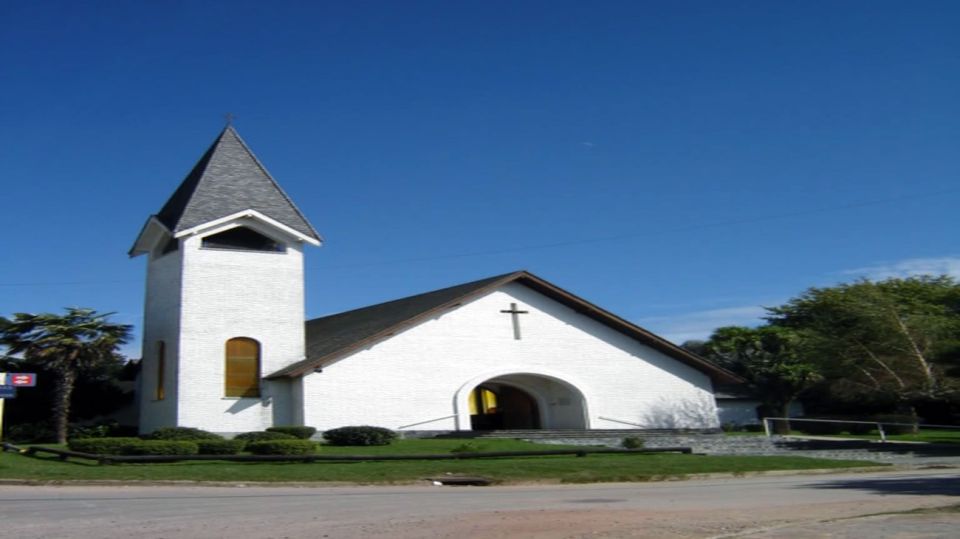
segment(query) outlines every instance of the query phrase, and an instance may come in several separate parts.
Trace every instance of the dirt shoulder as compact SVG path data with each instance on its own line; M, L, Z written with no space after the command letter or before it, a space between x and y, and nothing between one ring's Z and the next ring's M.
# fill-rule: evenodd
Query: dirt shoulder
M819 538L834 537L874 539L878 537L916 538L955 537L960 521L960 513L902 514L876 514L904 510L904 501L793 505L788 508L772 508L729 511L710 510L655 511L598 509L568 510L504 511L471 514L445 519L419 519L407 522L386 522L379 525L367 525L362 529L365 536L389 536L398 539L422 538L428 529L430 537L466 539L493 538L567 539L582 538L654 538L663 539L736 538L769 539L786 537L797 538ZM917 500L915 509L921 507L943 507L945 500ZM330 539L361 537L352 530L340 530L329 535Z

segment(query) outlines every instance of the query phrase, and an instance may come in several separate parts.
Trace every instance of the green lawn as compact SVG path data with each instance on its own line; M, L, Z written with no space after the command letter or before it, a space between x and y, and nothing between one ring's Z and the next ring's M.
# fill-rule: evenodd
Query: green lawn
M622 481L647 481L705 473L738 473L773 470L797 470L868 466L876 464L859 461L844 461L790 457L712 456L670 454L594 455L580 458L572 456L511 458L453 461L428 461L280 463L234 463L221 461L191 462L164 464L123 464L100 466L86 461L72 460L63 462L54 457L29 457L13 453L2 453L0 457L0 479L24 479L44 481L75 480L169 480L295 482L300 481L368 483L401 483L449 474L480 475L498 482L550 481L576 483ZM344 448L323 446L321 454L387 454L444 453L463 444L465 440L402 440L385 447ZM501 451L531 449L562 448L512 440L484 440L469 442L481 451Z

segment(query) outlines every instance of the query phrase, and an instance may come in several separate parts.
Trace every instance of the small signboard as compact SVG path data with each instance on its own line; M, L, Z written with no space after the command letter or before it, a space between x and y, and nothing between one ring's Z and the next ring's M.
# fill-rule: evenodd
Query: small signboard
M36 373L8 373L6 384L17 387L32 387L36 386L37 378Z
M16 398L16 387L11 385L0 385L0 399L12 398Z

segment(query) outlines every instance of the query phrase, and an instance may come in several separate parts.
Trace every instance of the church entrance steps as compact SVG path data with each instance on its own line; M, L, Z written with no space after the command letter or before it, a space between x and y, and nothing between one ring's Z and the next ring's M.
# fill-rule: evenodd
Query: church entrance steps
M666 437L673 437L685 435L701 436L718 435L717 431L710 429L699 430L679 429L551 429L508 430L504 430L451 432L437 435L436 438L466 438L521 439L533 441L546 441L567 440L591 441L602 440L616 440L617 444L625 437L653 438ZM604 442L595 445L609 445Z

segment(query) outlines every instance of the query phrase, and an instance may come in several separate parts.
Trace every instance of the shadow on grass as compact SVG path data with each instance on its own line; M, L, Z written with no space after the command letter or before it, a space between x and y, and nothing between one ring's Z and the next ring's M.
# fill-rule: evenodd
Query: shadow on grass
M870 491L881 494L932 495L960 496L960 480L956 477L914 477L910 478L881 478L840 480L831 482L809 485L803 488L834 489L849 489Z

